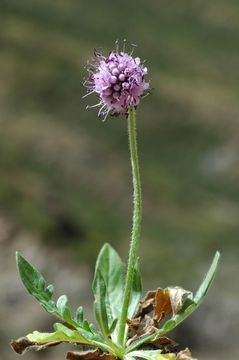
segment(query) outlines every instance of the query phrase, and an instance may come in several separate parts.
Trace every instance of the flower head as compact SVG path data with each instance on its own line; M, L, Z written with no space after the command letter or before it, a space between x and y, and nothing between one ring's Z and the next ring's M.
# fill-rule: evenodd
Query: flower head
M142 96L146 95L149 88L149 83L145 81L145 76L147 73L147 69L138 57L134 58L132 55L133 51L129 54L124 51L118 51L118 45L115 50L110 52L108 56L104 56L99 52L95 51L95 56L93 62L88 64L87 68L89 75L88 79L84 83L88 90L88 92L85 96L96 93L101 101L97 104L89 107L100 107L98 114L99 117L102 116L104 120L110 112L112 115L127 114L129 107L136 107L139 103Z

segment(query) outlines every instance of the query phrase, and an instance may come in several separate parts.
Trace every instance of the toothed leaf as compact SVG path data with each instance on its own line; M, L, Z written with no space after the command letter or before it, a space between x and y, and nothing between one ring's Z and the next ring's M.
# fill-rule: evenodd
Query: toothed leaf
M40 272L28 262L26 260L22 255L17 252L16 257L17 266L20 277L25 287L30 294L37 299L39 303L43 306L45 310L52 314L57 314L57 309L55 303L51 300L54 290L53 284L46 287L46 282L44 278Z

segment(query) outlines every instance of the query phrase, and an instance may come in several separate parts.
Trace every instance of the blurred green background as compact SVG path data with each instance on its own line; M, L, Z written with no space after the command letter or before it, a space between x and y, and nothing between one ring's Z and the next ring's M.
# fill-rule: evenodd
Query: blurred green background
M142 101L138 111L138 137L143 189L143 219L140 252L141 268L145 291L160 286L177 285L196 290L216 250L220 250L223 255L216 281L203 306L171 336L192 348L194 356L206 360L238 358L237 336L238 332L239 181L239 71L239 2L235 0L190 1L130 0L113 1L47 0L0 0L0 307L0 348L4 360L14 360L17 356L9 349L8 342L34 330L50 330L53 321L24 290L17 276L14 255L17 249L43 271L48 280L56 285L57 294L68 293L71 307L83 304L90 319L92 297L90 286L96 256L104 242L110 242L126 261L130 234L132 205L131 171L128 155L127 125L125 118L108 118L104 124L97 119L95 110L84 111L87 104L94 104L95 98L83 99L82 78L87 75L84 67L94 48L110 51L116 39L127 39L130 50L130 43L137 43L136 55L147 61L153 94ZM65 346L42 353L27 353L23 359L64 359Z

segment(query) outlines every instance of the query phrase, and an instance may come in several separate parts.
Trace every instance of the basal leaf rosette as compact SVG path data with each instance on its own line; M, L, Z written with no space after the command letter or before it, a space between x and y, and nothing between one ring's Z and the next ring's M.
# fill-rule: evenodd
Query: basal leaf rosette
M69 351L66 359L75 360L115 360L119 359L132 360L194 360L188 349L180 351L177 343L164 335L169 332L183 321L201 304L214 278L220 256L217 252L203 281L195 295L180 287L169 287L165 289L159 288L147 292L141 300L141 279L137 260L134 272L132 292L127 321L128 332L125 347L122 351L117 342L119 313L118 308L123 292L125 273L125 265L118 254L109 244L105 244L100 252L96 263L95 272L92 288L95 296L95 312L98 328L86 320L81 305L73 318L67 304L67 295L61 295L55 303L53 299L54 287L47 284L42 274L25 259L21 254L17 253L17 264L20 277L27 290L42 306L46 311L60 319L63 323L55 323L53 332L47 333L35 331L27 336L12 341L11 346L17 353L22 354L31 349L39 351L65 342L83 347L85 351Z

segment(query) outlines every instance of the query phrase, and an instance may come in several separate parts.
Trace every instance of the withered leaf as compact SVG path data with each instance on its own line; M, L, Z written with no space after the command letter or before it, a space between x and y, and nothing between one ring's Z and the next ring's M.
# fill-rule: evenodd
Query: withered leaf
M186 299L186 298L192 293L180 287L169 287L165 289L158 288L156 292L155 298L154 311L154 319L158 321L160 321L164 316L172 313L174 317L182 308Z
M157 347L160 346L166 346L170 345L174 347L178 346L179 344L173 340L165 336L160 336L162 337L159 337L155 340L151 342L151 344Z
M103 352L98 348L94 350L82 351L68 351L66 357L67 360L114 360L118 359L114 356Z
M158 288L152 291L148 291L140 302L134 318L127 321L130 330L127 345L133 344L133 342L153 333L159 326L160 321L166 316L171 314L174 316L181 310L187 298L191 293L179 287L168 287L164 289Z
M97 359L99 356L101 352L100 349L97 348L97 349L85 351L69 351L67 352L66 359L73 360L90 360Z
M99 360L115 360L118 358L116 357L111 354L104 353L101 355L100 356Z
M192 294L191 292L184 289L180 287L171 287L167 288L169 293L172 310L173 315L176 315L182 308L187 297Z
M42 344L38 344L34 342L31 342L27 337L23 337L16 340L12 340L10 343L10 345L15 352L19 354L23 354L27 351L31 349L33 349L37 351L43 350L49 347L55 346L63 342L61 341L53 341L46 343Z
M141 322L141 317L136 318L131 320L132 319L127 319L127 325L129 326L129 330L132 331L137 331L138 328Z
M181 351L177 354L176 360L196 360L198 359L192 358L191 353L187 347L185 350Z
M157 321L159 322L164 316L169 314L172 312L172 308L170 295L169 288L164 289L158 288L155 295L154 307L154 311L153 318Z
M139 317L143 317L146 314L150 313L153 309L153 305L155 301L155 298L156 290L152 291L148 291L142 300L141 300L135 315L135 318Z
M127 347L135 341L145 337L146 336L154 333L156 328L155 327L154 320L150 317L146 315L142 324L140 322L140 325L144 325L140 327L142 328L134 332L132 330L127 341Z

